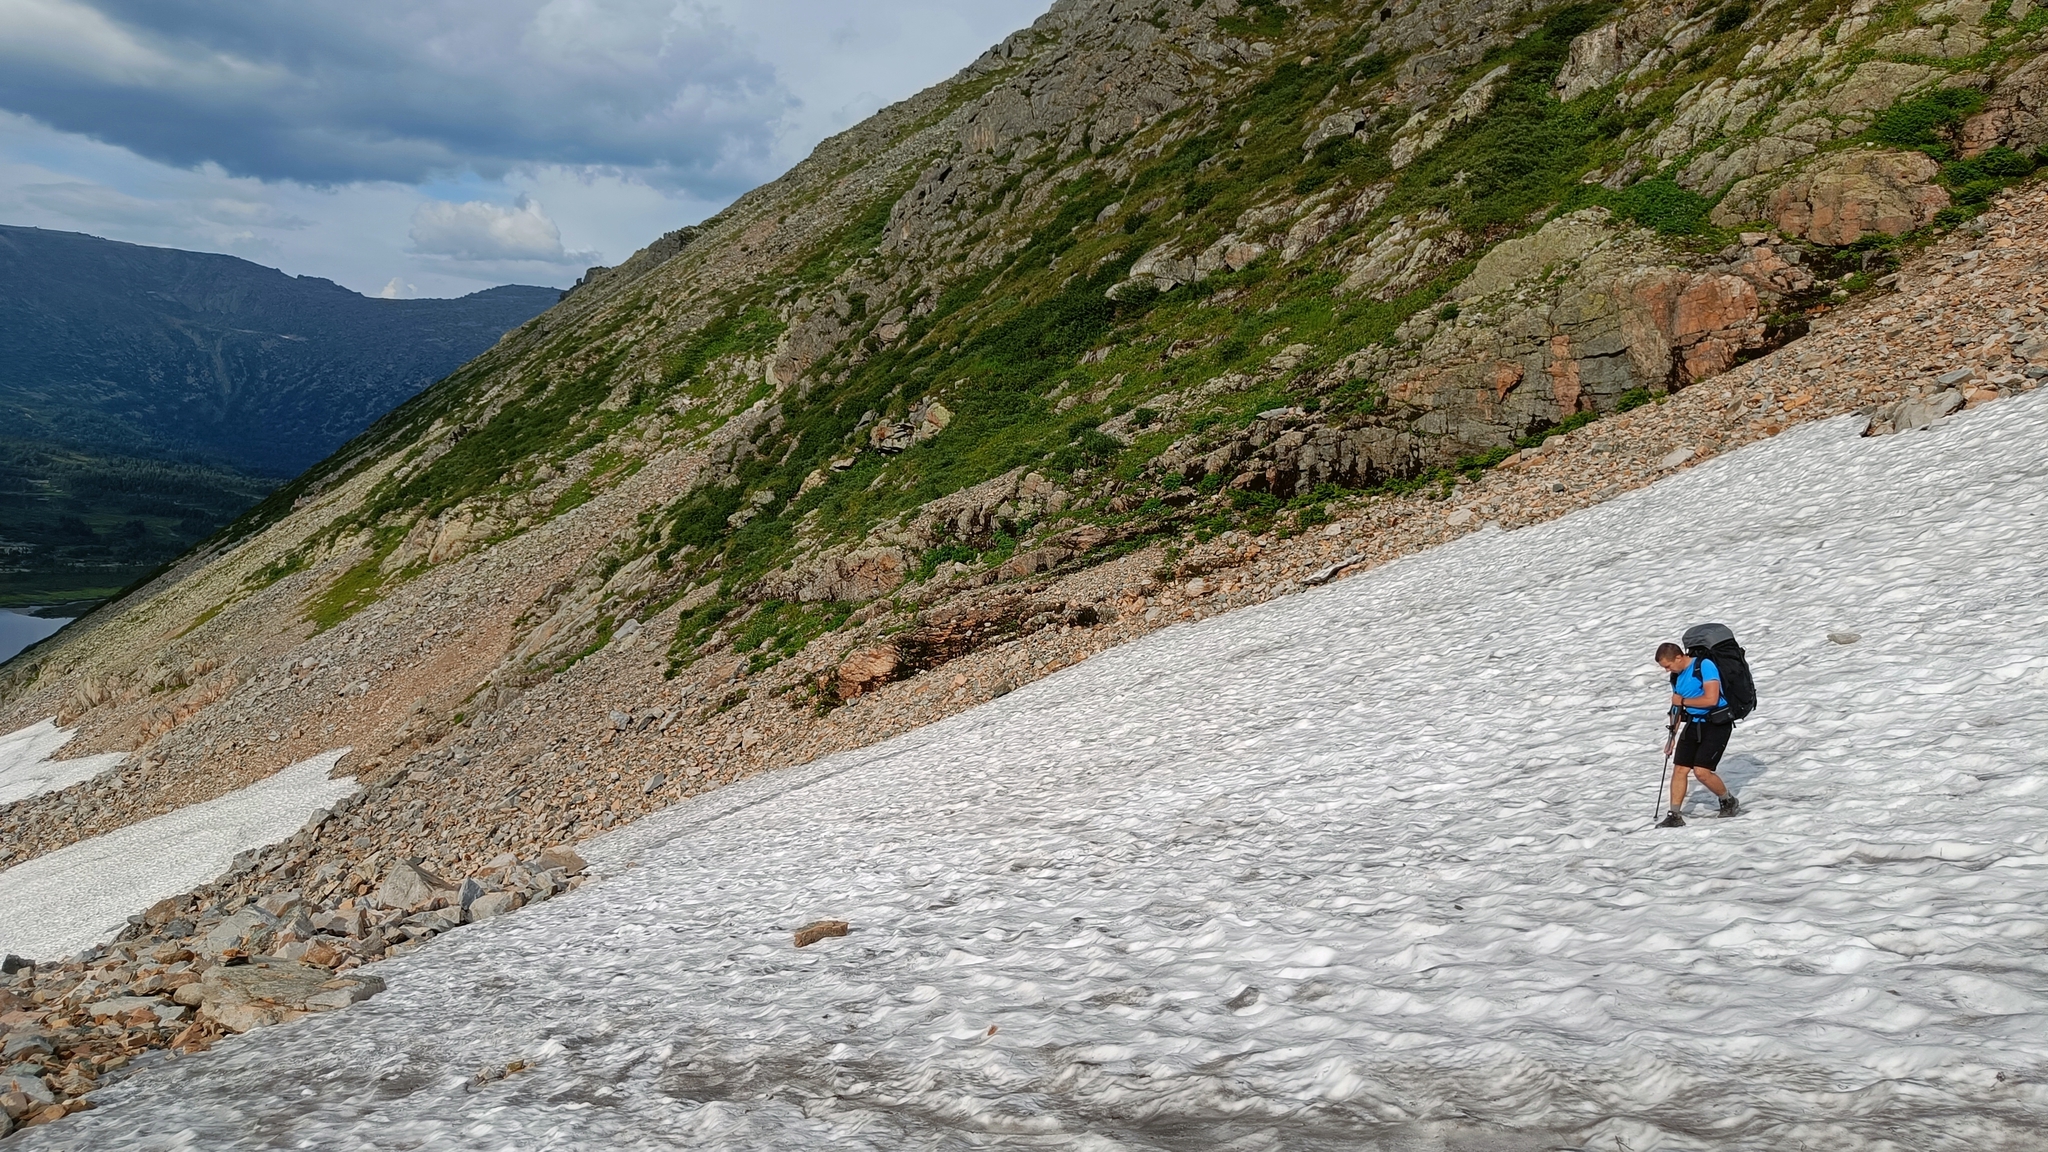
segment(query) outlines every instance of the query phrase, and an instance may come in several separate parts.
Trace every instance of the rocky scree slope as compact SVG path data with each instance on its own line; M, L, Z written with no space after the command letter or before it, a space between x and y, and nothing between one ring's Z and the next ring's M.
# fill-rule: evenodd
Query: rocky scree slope
M9 668L1 720L16 727L52 713L82 729L78 750L133 749L122 772L0 812L6 864L225 790L344 743L368 789L358 806L193 899L190 916L138 920L131 947L176 945L271 895L417 917L375 895L400 865L480 881L580 837L757 769L887 737L1173 620L1267 597L1472 530L1550 517L1800 420L1870 408L1896 429L2030 385L2044 367L2037 191L2007 192L2036 162L2042 13L2012 8L1374 7L1064 4L948 83L879 115L715 219L588 278L563 303L303 477L216 546ZM378 921L344 931L337 966L449 927ZM1920 51L1929 35L1981 46L1950 58Z

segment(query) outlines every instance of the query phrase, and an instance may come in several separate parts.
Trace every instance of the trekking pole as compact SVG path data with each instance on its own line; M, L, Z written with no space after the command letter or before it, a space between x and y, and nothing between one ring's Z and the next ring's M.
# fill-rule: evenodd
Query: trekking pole
M1667 729L1667 749L1662 759L1656 799L1653 805L1652 825L1657 822L1657 807L1665 802L1665 790L1669 787L1670 767L1676 743L1676 729L1675 725Z

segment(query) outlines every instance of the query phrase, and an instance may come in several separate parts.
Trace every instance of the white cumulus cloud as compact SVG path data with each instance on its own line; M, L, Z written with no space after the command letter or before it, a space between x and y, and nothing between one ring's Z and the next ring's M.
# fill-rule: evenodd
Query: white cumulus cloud
M562 265L587 263L594 258L594 253L565 251L558 227L536 200L522 195L510 208L483 201L460 203L432 201L420 205L413 215L410 236L415 251L467 262L506 261L531 261Z

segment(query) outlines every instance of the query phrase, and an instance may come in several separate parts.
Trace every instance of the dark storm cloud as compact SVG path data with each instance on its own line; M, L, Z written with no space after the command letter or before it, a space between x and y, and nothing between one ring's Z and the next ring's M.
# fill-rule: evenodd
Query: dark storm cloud
M627 171L656 183L727 195L761 178L776 120L790 104L772 69L700 7L670 0L0 0L0 107L179 166L214 163L233 174L317 184L388 180L410 183L465 170L492 178L522 164L557 164Z

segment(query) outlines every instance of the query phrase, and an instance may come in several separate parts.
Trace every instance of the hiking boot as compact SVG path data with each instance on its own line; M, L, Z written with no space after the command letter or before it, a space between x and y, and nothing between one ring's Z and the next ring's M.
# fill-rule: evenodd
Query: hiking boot
M1682 827L1687 823L1678 812L1673 810L1660 822L1655 826L1661 828Z
M1732 793L1719 798L1719 818L1729 818L1738 815L1741 810L1741 803Z

